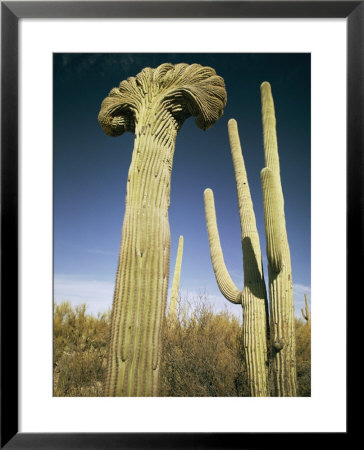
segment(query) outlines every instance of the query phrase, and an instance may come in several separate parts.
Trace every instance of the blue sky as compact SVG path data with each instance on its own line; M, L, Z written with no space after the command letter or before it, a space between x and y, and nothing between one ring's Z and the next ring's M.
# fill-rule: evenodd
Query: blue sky
M310 54L240 54L236 53L176 54L135 53L91 54L54 54L54 269L54 300L58 303L67 299L74 304L87 303L89 312L96 314L111 308L124 212L127 174L130 164L134 138L130 132L114 139L105 135L97 121L101 103L111 89L130 76L134 76L145 67L156 67L163 62L180 63L197 63L213 67L225 80L228 101L223 116L213 127L206 131L198 129L191 117L183 125L177 137L172 174L169 218L171 234L170 287L172 279L179 236L184 235L184 250L180 286L182 297L194 298L204 294L216 310L227 308L241 318L241 307L229 303L219 292L211 265L204 211L203 190L208 187L214 191L217 220L225 261L232 278L239 288L243 288L243 275L240 226L235 181L227 133L227 122L231 117L237 120L261 243L266 279L267 273L260 171L264 166L261 117L260 85L264 80L271 83L276 112L278 141L288 237L291 253L296 315L300 316L300 309L304 303L304 292L310 297L310 260L311 256L310 211L310 119Z

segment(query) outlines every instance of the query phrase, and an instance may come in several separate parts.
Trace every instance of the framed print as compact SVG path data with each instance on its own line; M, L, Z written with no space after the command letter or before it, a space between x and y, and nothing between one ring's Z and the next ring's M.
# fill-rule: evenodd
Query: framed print
M11 2L1 3L2 62L1 167L2 214L1 263L1 446L7 448L195 448L240 448L266 444L279 437L285 446L295 439L336 433L335 439L347 439L347 305L362 267L352 250L362 251L363 45L363 2L186 1L82 2ZM250 314L240 290L243 284L259 299L263 298L240 265L242 256L244 269L267 272L260 288L269 292L262 304L264 332L255 331L258 309ZM254 212L237 205L236 186L242 199L250 195L236 163L239 134L246 166ZM284 240L284 212L267 221L271 203L283 211L282 190L291 252L284 260L270 256ZM249 354L250 336L262 336L263 360ZM247 227L247 216L256 214L263 255L257 254L253 220ZM288 296L284 307L275 302L276 291L293 293L295 310ZM123 288L135 305L130 310L117 300ZM158 111L149 96L167 86ZM162 330L170 333L163 350L174 365L163 366ZM288 259L292 262L292 274L287 270L284 283L275 288ZM92 327L93 334L82 335L81 325L66 327L73 321ZM276 164L275 127L278 132L280 171ZM215 236L213 193L220 236ZM312 382L309 356L312 311ZM288 380L294 362L299 377ZM188 331L195 341L177 340ZM241 360L236 356L242 329ZM294 333L295 348L285 333ZM190 306L191 297L201 303ZM175 260L176 284L172 279ZM90 316L81 305L86 301Z

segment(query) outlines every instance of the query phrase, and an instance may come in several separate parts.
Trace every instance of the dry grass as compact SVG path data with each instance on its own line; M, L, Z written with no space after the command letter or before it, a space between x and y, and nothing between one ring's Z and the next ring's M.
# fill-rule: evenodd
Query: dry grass
M235 316L227 312L214 312L207 302L204 295L192 301L188 299L180 300L178 317L177 321L166 321L164 329L163 349L160 376L160 396L186 397L241 396L249 396L244 366L241 333L241 324ZM73 308L68 302L54 305L54 396L89 397L103 395L102 386L106 369L107 347L109 335L110 312L96 317L86 313L86 305ZM311 396L311 348L310 344L311 334L310 325L296 318L296 331L298 396Z

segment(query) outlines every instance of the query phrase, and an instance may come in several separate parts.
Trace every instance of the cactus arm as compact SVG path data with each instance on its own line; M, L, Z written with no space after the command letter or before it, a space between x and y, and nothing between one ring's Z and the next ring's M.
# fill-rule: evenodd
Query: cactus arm
M168 317L175 319L177 318L177 312L178 298L179 286L181 270L183 251L183 247L184 243L183 236L179 236L179 242L176 259L173 279L171 293L170 303L168 313Z
M263 82L260 89L261 91L262 113L263 137L265 166L270 168L274 171L279 174L280 170L276 129L275 109L270 84L267 82Z
M217 225L213 192L210 188L204 191L205 211L206 219L209 242L211 259L217 283L220 290L226 299L232 303L237 304L241 304L241 291L237 289L237 288L232 280L226 267L221 246Z
M240 220L243 238L247 236L252 232L256 233L256 225L255 216L253 208L245 165L242 153L237 123L235 119L230 119L228 123L228 133L232 158L233 162L237 191Z
M272 269L275 273L279 273L282 269L283 261L282 261L284 233L282 227L281 213L282 209L280 203L280 181L277 175L270 168L266 167L261 172L261 178L263 197L264 218L266 216L265 227L266 241L268 258Z
M233 163L236 182L238 201L240 221L242 237L244 273L244 286L263 282L265 287L260 242L256 224L255 216L244 160L242 153L237 123L235 119L230 119L228 123L228 133ZM266 298L266 293L262 295Z

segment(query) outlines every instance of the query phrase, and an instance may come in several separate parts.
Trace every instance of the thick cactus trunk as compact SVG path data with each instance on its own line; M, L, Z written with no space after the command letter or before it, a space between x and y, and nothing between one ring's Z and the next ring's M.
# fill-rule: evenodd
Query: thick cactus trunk
M131 77L121 82L118 88L112 89L102 104L98 119L105 133L111 136L118 136L127 131L135 132L136 137L128 177L126 203L119 260L113 304L107 372L104 388L105 396L158 396L158 379L161 345L161 334L164 318L167 294L169 267L170 235L168 216L170 197L170 182L176 134L186 118L196 115L196 123L200 128L207 129L221 116L226 102L226 93L223 79L215 74L214 69L196 64L191 65L183 64L172 65L167 63L154 69L146 68L135 77Z
M225 265L221 248L217 226L213 195L210 189L205 190L205 203L206 217L210 248L211 258L217 282L221 292L228 300L234 303L241 303L243 310L243 340L245 360L246 364L251 397L269 396L267 343L267 296L263 272L259 239L246 171L241 149L236 120L229 120L228 128L231 150L234 167L238 198L242 239L244 278L244 289L240 292L233 283Z
M168 318L171 320L177 320L177 311L179 291L179 286L181 270L183 250L183 236L180 236L176 259L173 279L171 292L170 303L168 311Z
M270 330L272 357L272 374L276 396L296 396L296 366L295 343L295 331L293 291L290 252L288 242L285 222L283 194L281 185L274 105L269 83L265 82L261 86L263 132L265 161L266 166L261 173L263 197L268 266L270 302Z
M151 127L142 123L135 130L136 135L134 151L128 177L126 204L119 261L113 305L112 320L112 333L105 390L106 396L146 396L157 395L160 351L160 337L166 303L169 269L170 234L168 216L170 181L176 131L170 126L162 133L153 137Z

